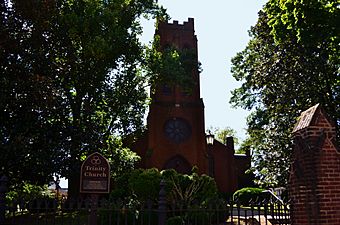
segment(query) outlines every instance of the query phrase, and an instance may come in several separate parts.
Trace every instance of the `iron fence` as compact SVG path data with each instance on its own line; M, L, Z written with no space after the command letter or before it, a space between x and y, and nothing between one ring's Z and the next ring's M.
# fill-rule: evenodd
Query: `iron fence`
M204 202L178 202L169 203L166 198L166 194L163 185L157 199L142 202L130 199L124 200L108 200L104 198L98 200L98 196L90 196L91 198L71 200L73 199L62 199L40 198L29 201L22 199L5 203L5 193L6 189L0 184L0 224L13 225L220 225L224 224L233 225L272 225L277 224L282 225L286 225L290 224L290 213L289 204L271 198L261 201L238 201L217 199Z
M289 205L273 202L253 202L246 206L242 205L238 202L228 201L212 201L206 204L192 204L188 205L179 203L167 205L164 210L160 209L158 202L151 201L143 202L108 201L103 199L95 203L90 199L74 201L65 199L64 201L43 200L39 199L34 201L26 202L21 201L17 202L13 202L7 207L5 224L20 225L89 225L95 224L100 225L173 225L220 225L225 224L242 225L246 224L250 225L259 224L290 224L289 209ZM90 216L95 214L95 220ZM92 207L96 204L96 208Z

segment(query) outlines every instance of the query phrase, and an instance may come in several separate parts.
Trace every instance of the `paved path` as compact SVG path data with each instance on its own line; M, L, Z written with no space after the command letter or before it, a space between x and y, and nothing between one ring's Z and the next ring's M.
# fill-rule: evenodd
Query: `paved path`
M260 223L258 222L259 218L258 216L253 218L253 219L248 217L246 221L245 217L238 217L240 218L234 216L232 220L233 222L232 224L231 222L231 218L229 218L228 223L228 225L239 225L237 224L243 225L248 224L246 225L272 225L269 221L268 219L266 223L266 218L264 216L260 216ZM240 219L240 223L238 223L238 219ZM246 222L247 220L247 223Z
M271 215L264 216L264 212L262 211L261 211L254 210L252 214L251 210L247 210L249 209L240 208L240 210L239 212L237 208L233 208L232 215L234 224L237 225L238 218L240 218L240 225L244 225L245 223L245 218L247 218L247 225L272 225L272 224L269 220L273 219ZM287 219L288 215L287 217L281 216L281 219ZM230 217L228 221L232 221ZM258 222L259 220L260 217L260 223ZM253 222L252 220L253 217ZM267 216L267 220L266 218Z

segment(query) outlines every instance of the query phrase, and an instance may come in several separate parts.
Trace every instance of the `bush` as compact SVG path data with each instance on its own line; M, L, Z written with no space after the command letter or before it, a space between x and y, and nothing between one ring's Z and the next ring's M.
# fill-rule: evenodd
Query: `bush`
M23 182L20 186L10 187L10 191L6 195L6 204L10 210L16 210L19 205L22 210L27 209L31 212L46 211L53 211L57 207L57 203L55 199L48 189L47 185L41 186Z
M181 174L172 169L160 172L155 167L150 169L136 169L129 173L122 175L115 180L115 188L111 191L110 196L111 200L124 199L133 199L142 202L149 200L157 201L159 196L160 186L160 182L162 179L166 182L165 190L167 194L167 198L169 202L174 203L192 204L192 202L198 203L200 204L217 197L217 187L214 179L205 175L201 176L194 172L189 175L185 174Z
M12 187L10 187L10 191L6 194L6 199L7 203L13 202L16 201L23 201L27 202L39 198L46 196L49 192L47 188L47 185L41 186L23 182L20 186Z
M56 199L49 196L41 196L32 200L28 203L28 208L29 212L33 213L44 212L52 212L56 210L57 208L57 204Z
M184 221L182 217L180 216L173 216L175 217L171 217L167 219L166 225L184 225Z
M114 182L114 186L111 192L110 193L110 200L113 201L120 199L121 200L128 198L130 198L132 194L130 189L129 186L129 180L131 176L132 173L130 172L126 172L128 173L121 174L120 176L116 177Z
M137 196L138 200L144 202L148 200L157 200L159 195L160 187L161 175L157 168L152 168L150 169L138 169L132 172L132 173L129 179L129 186L131 190L132 193Z
M151 169L137 169L129 173L116 178L115 186L110 195L112 202L119 199L123 202L125 209L131 209L122 214L120 210L113 212L101 212L102 218L125 217L129 224L133 224L136 221L142 221L148 224L148 219L152 222L158 218L153 210L159 198L160 184L161 179L165 181L165 189L167 202L170 209L168 215L167 225L181 225L185 221L199 225L204 225L211 221L217 224L221 222L226 221L229 215L226 202L219 198L216 184L213 178L205 175L199 175L194 171L190 174L181 174L172 169L161 171L153 168ZM136 211L132 209L141 209L142 207L148 211Z
M235 192L233 196L233 200L238 203L242 205L250 205L251 202L260 202L266 199L267 198L263 193L264 189L259 188L247 187L248 188L243 188Z
M188 205L193 204L203 204L211 199L216 199L218 195L217 187L214 179L210 177L205 175L201 175L201 176L194 172L190 175L177 173L175 170L171 169L169 170L162 171L162 178L166 181L167 187L166 185L166 190L168 194L168 200L173 203L182 203Z
M125 206L121 208L115 208L114 210L100 209L98 210L100 224L113 224L117 225L136 224L157 224L158 219L158 215L156 211L148 210L142 211L136 210L136 209L132 207L133 208L125 207Z
M226 201L219 199L214 199L199 205L192 205L185 209L187 210L176 210L171 212L172 217L176 216L182 218L185 222L185 224L206 225L207 224L223 224L228 220L229 216L229 208Z
M177 212L184 210L184 213L173 214L172 216L179 216L179 218L175 217L168 221L169 224L181 224L180 219L198 220L207 222L211 213L202 213L202 210L207 209L212 200L218 200L218 192L216 184L213 178L205 175L199 175L194 171L190 174L181 174L172 169L166 170L161 172L154 168L150 169L137 169L116 179L115 184L116 188L112 190L110 196L113 201L120 199L126 202L134 202L141 207L146 203L151 204L150 207L153 208L157 202L159 197L160 185L161 180L165 180L165 189L167 202L171 209ZM191 207L197 207L201 211L192 211ZM221 220L228 216L224 213ZM215 213L212 218L218 218Z

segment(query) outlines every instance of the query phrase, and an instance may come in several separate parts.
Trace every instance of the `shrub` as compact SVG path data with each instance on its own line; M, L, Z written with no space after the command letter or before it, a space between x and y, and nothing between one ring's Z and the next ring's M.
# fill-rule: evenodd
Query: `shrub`
M48 189L47 185L42 186L31 184L24 181L22 184L14 187L10 187L10 191L6 195L6 204L10 210L15 210L19 205L21 209L30 209L30 211L41 211L45 210L50 211L56 208L56 204L55 200L53 196Z
M167 219L166 225L184 225L184 221L182 217L180 216L173 216L175 217L171 217Z
M124 207L120 209L119 208L115 208L115 210L99 209L98 213L99 217L100 224L113 224L117 225L136 224L157 224L158 219L158 215L156 211L149 210L141 211L136 210L135 208Z
M139 200L143 202L149 200L157 200L158 198L160 187L161 175L157 168L152 168L150 169L138 169L132 172L132 173L129 179L129 186L133 194L135 194Z
M110 199L114 201L118 199L122 200L128 198L130 198L132 194L130 189L129 186L129 180L131 176L132 173L130 172L126 172L128 173L121 174L115 178L115 180L113 184L114 185L113 189L110 193Z
M49 192L47 188L47 185L41 186L28 183L24 182L19 186L14 187L10 187L10 191L6 194L6 200L9 202L17 201L21 201L22 200L26 202L29 201L45 196L49 194Z
M32 200L28 203L28 209L31 213L44 212L51 212L56 210L57 208L57 204L56 199L50 196L44 195L46 196L41 196Z
M238 203L242 205L249 205L251 201L252 202L259 202L265 200L265 198L263 194L261 193L265 190L260 188L246 187L248 188L243 188L235 192L233 196L233 200Z
M126 209L131 208L130 214L124 214L130 225L133 224L133 220L139 220L144 222L147 219L155 220L158 217L151 211L145 214L138 214L143 212L141 211L133 214L134 209L138 209L146 207L152 209L157 205L153 205L158 201L161 180L165 180L165 191L167 195L168 206L174 211L168 212L167 225L183 224L183 221L190 221L192 224L203 225L210 221L221 222L226 221L228 215L227 204L218 198L218 193L216 184L213 178L205 175L199 175L194 171L190 174L181 174L172 169L159 172L156 168L151 169L137 169L116 179L115 184L115 189L110 193L111 200L119 199L123 200L123 204ZM103 218L112 218L119 215L122 216L119 212L109 213L111 212L101 212ZM222 209L217 212L216 209Z
M162 171L162 178L167 182L166 190L168 194L168 201L175 203L181 203L189 205L194 203L197 204L201 204L208 201L209 199L213 199L218 196L217 191L217 187L214 179L208 176L204 175L200 176L194 172L190 175L177 173L176 171L171 169L172 170L168 170Z
M204 175L201 176L194 172L189 175L185 174L181 174L172 169L160 172L155 167L150 169L137 169L116 178L115 184L115 188L111 191L110 196L112 200L119 199L129 199L133 198L141 202L144 202L148 200L152 200L157 201L159 196L160 186L160 182L163 178L166 183L165 190L167 194L167 198L169 202L174 202L179 203L190 204L193 202L200 204L218 196L217 191L217 187L214 179L208 176Z
M136 169L127 173L121 175L115 178L114 187L110 194L110 199L113 201L120 199L121 200L127 200L132 199L137 200L141 202L145 202L147 200L154 200L158 199L159 190L160 186L161 175L159 171L154 168L149 169Z

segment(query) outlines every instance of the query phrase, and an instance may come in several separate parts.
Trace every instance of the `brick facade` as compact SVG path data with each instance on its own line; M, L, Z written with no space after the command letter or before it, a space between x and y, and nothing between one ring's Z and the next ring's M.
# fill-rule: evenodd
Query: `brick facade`
M192 77L195 85L192 91L189 95L184 94L179 86L169 87L169 91L164 92L164 87L161 83L156 87L156 91L151 96L152 100L148 117L148 149L153 152L146 161L146 167L155 167L163 169L171 167L183 172L189 172L192 166L197 166L202 173L208 170L208 164L206 158L205 133L204 120L204 105L199 93L199 73L197 69L192 69ZM186 22L179 24L176 20L172 23L160 22L155 34L160 36L160 45L163 49L169 46L172 46L179 50L185 49L189 49L197 52L197 39L194 33L194 19L190 19ZM190 131L190 136L187 140L178 142L168 139L165 133L165 123L172 120L183 121L188 124Z
M192 70L192 78L194 82L194 86L191 94L183 94L183 90L177 85L172 87L161 84L156 84L155 91L151 93L152 102L150 106L147 122L147 132L135 144L133 148L142 158L140 166L144 168L148 168L155 167L161 169L167 169L172 168L183 173L190 173L192 167L197 166L200 174L211 174L213 170L213 175L220 191L225 192L234 192L238 187L238 180L239 174L236 173L235 164L233 138L228 139L229 144L225 145L215 140L213 146L207 146L206 139L204 117L204 104L200 94L200 84L198 68ZM160 22L155 34L160 36L160 46L161 50L169 46L174 47L179 50L191 50L197 53L197 39L194 29L194 19L191 18L186 22L179 24L177 20L172 23L164 22ZM175 141L168 137L166 133L166 126L169 121L177 123L177 121L188 125L189 137L182 141ZM250 156L245 156L248 165L250 165ZM240 174L246 171L238 171ZM194 59L198 62L198 58ZM249 169L241 166L241 168Z
M289 182L289 188L292 208L291 213L291 220L293 225L317 225L340 225L340 154L335 141L336 135L335 126L318 104L302 113L298 122L293 131L295 148L294 146L291 170L291 174Z

